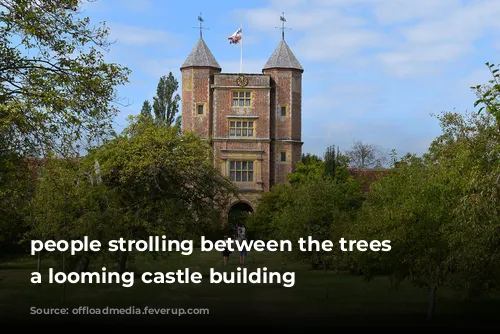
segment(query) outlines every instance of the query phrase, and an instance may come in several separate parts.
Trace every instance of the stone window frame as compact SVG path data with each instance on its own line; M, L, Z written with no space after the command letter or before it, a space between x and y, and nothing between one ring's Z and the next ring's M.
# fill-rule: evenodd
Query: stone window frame
M206 112L206 103L196 103L195 114L195 115L199 117L204 116L205 116ZM199 107L202 106L203 108L203 113L200 114L199 111Z
M289 114L289 110L288 105L280 105L279 113L279 117L283 118L287 118ZM283 107L285 110L285 115L282 114Z
M229 119L228 122L228 126L229 132L228 134L230 138L254 138L256 134L256 123L255 119L237 118L239 119ZM244 128L243 123L247 123L248 124ZM236 134L239 129L240 131L240 135ZM252 127L248 126L249 123L252 123ZM239 122L241 125L239 128L237 125ZM251 130L252 134L248 136L248 134ZM247 133L247 135L243 135L243 131ZM234 130L234 134L232 134L233 129ZM231 125L234 123L234 126Z
M253 94L254 93L250 90L246 89L236 89L231 91L231 106L234 108L248 108L252 106ZM234 105L235 101L237 101L237 105ZM237 94L236 98L235 94ZM240 95L243 94L243 96Z
M255 161L251 159L229 159L228 162L229 178L231 182L238 183L250 183L255 182L256 171L255 168ZM238 173L240 173L239 176L240 176L238 181Z
M279 161L283 163L287 162L288 161L287 156L287 152L285 151L280 151ZM284 157L284 161L283 159Z

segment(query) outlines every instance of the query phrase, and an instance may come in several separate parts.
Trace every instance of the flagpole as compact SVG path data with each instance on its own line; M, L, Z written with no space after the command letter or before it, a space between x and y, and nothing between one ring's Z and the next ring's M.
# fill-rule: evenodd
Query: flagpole
M242 48L243 40L241 37L240 44L240 75L242 72ZM240 29L242 29L242 25L240 25Z

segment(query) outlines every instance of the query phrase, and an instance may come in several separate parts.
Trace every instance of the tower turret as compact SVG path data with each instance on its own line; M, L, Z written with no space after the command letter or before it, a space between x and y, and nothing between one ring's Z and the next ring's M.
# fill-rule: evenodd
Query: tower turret
M183 64L180 69L182 73L182 128L184 132L190 131L194 131L204 138L209 138L212 134L212 126L213 122L212 111L212 95L210 87L213 82L213 73L221 73L221 67L204 41L200 32L200 38Z
M303 68L285 41L283 33L283 38L263 68L263 73L271 76L271 85L272 95L271 104L271 134L272 138L271 157L271 171L273 184L281 183L286 181L286 175L294 171L297 163L301 158L302 152L301 124L302 100L302 78Z

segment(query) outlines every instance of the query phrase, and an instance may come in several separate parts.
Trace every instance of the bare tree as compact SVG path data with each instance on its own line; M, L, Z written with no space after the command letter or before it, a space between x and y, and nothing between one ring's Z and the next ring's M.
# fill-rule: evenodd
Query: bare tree
M362 141L358 140L353 143L350 149L346 151L346 155L349 159L349 164L351 167L362 168L381 168L386 165L388 159L387 156L380 147L372 144L363 143Z

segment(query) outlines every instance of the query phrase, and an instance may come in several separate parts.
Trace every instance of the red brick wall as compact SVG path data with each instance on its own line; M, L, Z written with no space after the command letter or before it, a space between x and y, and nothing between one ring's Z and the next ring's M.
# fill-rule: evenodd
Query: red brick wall
M270 76L255 74L245 74L249 84L241 88L237 83L238 74L215 74L213 87L214 147L222 172L229 176L229 160L247 160L254 161L254 182L237 183L242 191L268 191L270 187L269 167L270 151L270 115L269 111L270 99ZM252 137L235 138L229 136L229 121L240 121L244 119L254 122L254 133ZM250 106L233 106L233 95L234 91L251 91L251 101Z
M254 161L254 182L237 183L241 190L249 194L261 191L268 191L274 184L286 182L286 175L293 171L302 154L301 131L301 105L302 71L278 69L265 70L263 74L245 74L249 84L241 88L236 81L240 74L225 74L210 68L188 68L182 70L182 105L183 131L196 131L201 137L212 138L217 164L225 175L229 177L229 160L245 160ZM235 138L229 136L229 121L248 120L254 121L254 136L249 138ZM251 91L251 106L233 106L233 91ZM197 114L197 104L205 104L205 113L201 116ZM286 106L286 116L281 116L281 106ZM281 162L281 151L286 153L286 161Z
M271 100L270 111L273 137L276 141L272 146L271 157L271 181L273 185L276 184L286 182L286 175L290 173L295 169L296 163L300 160L302 152L301 135L301 105L302 75L301 71L284 69L270 69L263 72L271 76ZM281 162L281 152L286 152L287 157L286 162ZM287 107L286 116L281 116L281 106Z
M213 78L212 74L220 72L212 68L186 68L182 70L182 125L183 131L194 131L204 138L211 137L212 121L212 101L210 87L211 82ZM202 115L198 115L197 106L200 104L204 105L204 111Z

